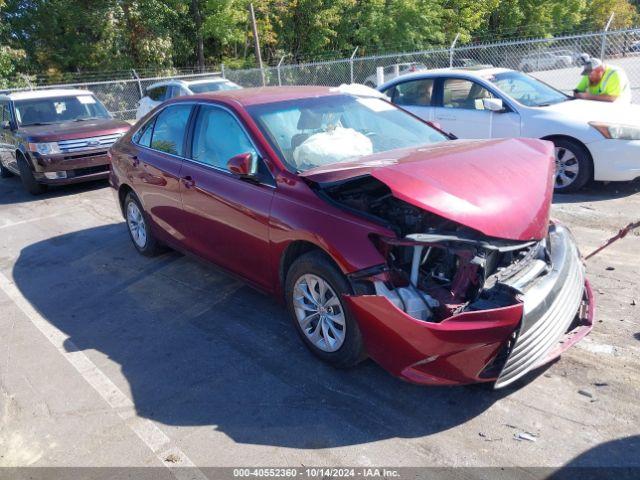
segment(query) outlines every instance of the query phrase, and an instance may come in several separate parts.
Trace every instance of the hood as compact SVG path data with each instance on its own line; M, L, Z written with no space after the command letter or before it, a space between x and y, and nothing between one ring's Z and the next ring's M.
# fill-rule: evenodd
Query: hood
M512 240L537 240L546 237L553 189L554 167L553 145L549 142L533 139L499 139L501 140L451 141L426 147L399 150L363 157L355 161L323 166L304 172L301 176L319 184L344 181L365 175L371 175L388 186L394 196L413 205L481 232L487 236Z
M576 99L555 104L545 107L539 107L540 111L555 112L563 115L577 121L584 122L592 121L633 125L640 125L640 105L612 102L614 103Z
M129 123L120 120L112 119L94 119L90 120L77 122L66 122L47 125L21 126L19 132L33 142L50 142L62 140L67 140L113 134L127 131L130 127Z

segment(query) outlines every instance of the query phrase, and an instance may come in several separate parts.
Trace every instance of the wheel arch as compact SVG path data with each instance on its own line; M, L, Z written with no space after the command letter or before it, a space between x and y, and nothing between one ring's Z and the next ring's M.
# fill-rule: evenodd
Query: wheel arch
M547 140L555 143L554 140L563 140L568 141L574 143L582 148L587 155L587 160L589 163L590 169L589 178L586 179L586 184L595 180L596 175L595 166L592 154L586 144L580 140L570 135L553 134L540 138L543 140Z
M124 204L126 197L129 193L134 193L135 196L135 194L134 190L128 184L124 183L119 186L118 191L118 197L120 209L123 216L125 215L124 208Z
M280 256L278 267L278 289L281 297L285 289L286 276L292 264L300 257L305 254L313 251L317 251L324 255L329 260L330 260L339 271L344 274L344 272L337 261L323 248L317 244L307 240L293 240L285 247Z

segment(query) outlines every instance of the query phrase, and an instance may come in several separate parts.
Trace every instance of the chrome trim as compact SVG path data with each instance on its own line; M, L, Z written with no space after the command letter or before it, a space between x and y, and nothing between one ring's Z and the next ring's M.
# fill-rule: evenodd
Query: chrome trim
M125 134L123 133L114 133L116 134L103 135L99 136L58 141L57 143L62 153L72 153L95 149L108 149L120 138Z
M507 360L495 384L495 388L501 388L515 381L540 364L563 336L574 320L582 302L585 282L585 269L577 249L568 231L564 227L556 226L550 233L552 270L528 287L523 297L524 309L523 318Z

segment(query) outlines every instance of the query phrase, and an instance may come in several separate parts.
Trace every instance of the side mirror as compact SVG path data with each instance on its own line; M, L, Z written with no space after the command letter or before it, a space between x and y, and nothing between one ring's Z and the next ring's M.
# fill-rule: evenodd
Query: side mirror
M257 157L254 153L246 152L235 156L228 160L227 167L229 171L244 178L252 178L256 177L258 169L258 164Z
M505 111L502 99L498 98L482 98L482 102L484 109L494 112L503 112Z
M11 122L7 120L0 122L0 128L3 130L10 130L11 128Z

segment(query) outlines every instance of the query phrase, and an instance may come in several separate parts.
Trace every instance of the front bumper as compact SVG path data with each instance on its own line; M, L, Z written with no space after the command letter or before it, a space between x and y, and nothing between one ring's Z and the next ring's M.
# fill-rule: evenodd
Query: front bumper
M601 181L630 181L640 177L640 141L621 140L609 139L605 139L590 143L587 146L592 156L594 165L594 180Z
M106 150L93 151L89 151L75 152L71 154L62 154L47 156L32 153L34 168L34 177L40 183L52 185L63 185L104 179L108 178L109 174L110 161ZM64 172L64 178L48 178L45 174L53 172Z
M440 323L433 323L417 320L395 306L386 297L369 295L345 297L346 303L358 320L365 345L370 356L391 373L413 383L436 385L454 385L484 382L495 382L497 387L506 386L542 364L547 363L586 335L592 328L594 309L593 296L584 275L584 268L576 247L568 231L560 226L550 229L551 254L553 265L551 271L534 280L522 290L515 304L497 309L461 312Z

